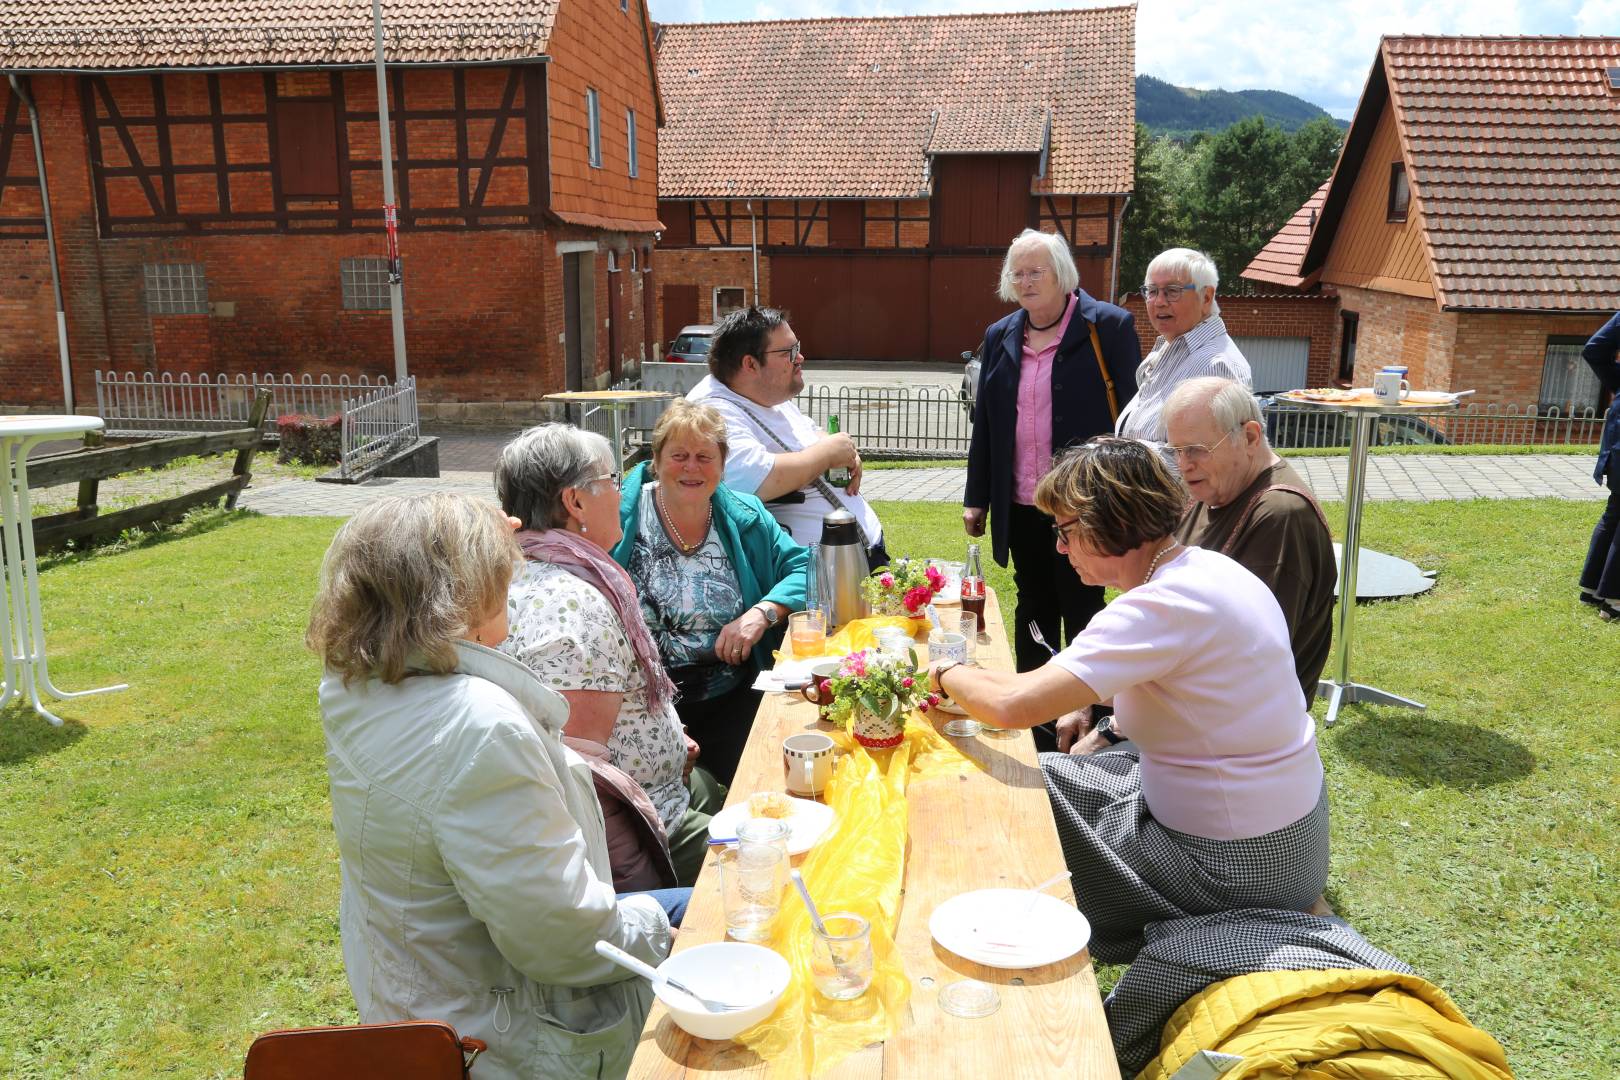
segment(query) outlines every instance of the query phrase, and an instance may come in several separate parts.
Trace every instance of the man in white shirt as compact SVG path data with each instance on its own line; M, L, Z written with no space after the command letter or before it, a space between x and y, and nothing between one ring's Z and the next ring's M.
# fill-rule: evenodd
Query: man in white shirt
M799 544L819 543L823 517L837 508L848 509L859 523L872 567L887 563L880 521L860 494L861 458L849 434L826 435L793 404L792 398L804 388L801 343L780 311L752 306L727 316L714 331L708 358L710 373L687 395L689 400L714 406L726 420L728 442L723 480L732 489L756 495ZM834 467L847 467L852 477L846 489L827 484L823 474Z

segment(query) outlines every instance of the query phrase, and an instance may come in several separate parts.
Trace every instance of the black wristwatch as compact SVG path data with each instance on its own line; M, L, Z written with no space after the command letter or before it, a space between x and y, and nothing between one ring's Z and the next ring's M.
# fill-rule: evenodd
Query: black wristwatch
M1127 741L1125 737L1115 731L1115 718L1111 713L1097 721L1093 730L1100 734L1109 744L1114 745Z

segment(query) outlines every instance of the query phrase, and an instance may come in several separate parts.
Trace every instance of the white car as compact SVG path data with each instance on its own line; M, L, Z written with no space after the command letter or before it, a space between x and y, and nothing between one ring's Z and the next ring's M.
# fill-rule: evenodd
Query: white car
M981 364L980 358L973 352L964 351L961 355L965 363L961 387L959 391L959 398L967 415L971 419L974 411L980 378Z
M706 363L714 329L712 323L683 326L676 338L671 342L664 361L674 363L679 362Z

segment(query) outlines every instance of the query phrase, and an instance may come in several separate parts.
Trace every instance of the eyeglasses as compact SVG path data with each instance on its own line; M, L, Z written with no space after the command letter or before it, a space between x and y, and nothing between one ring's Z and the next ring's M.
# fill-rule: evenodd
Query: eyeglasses
M1213 452L1226 442L1237 429L1230 431L1211 447L1201 444L1190 444L1182 446L1171 446L1165 447L1179 460L1184 459L1189 462L1200 463L1209 459Z
M1066 522L1058 523L1054 523L1052 527L1053 536L1056 543L1068 546L1069 542L1067 535L1067 531L1075 526L1078 522L1078 516Z
M802 342L797 341L790 346L777 349L770 349L764 350L764 354L768 356L774 353L786 353L790 362L797 362L800 358L802 354Z
M580 487L584 487L605 480L610 482L615 489L619 489L621 485L621 474L615 471L591 477L581 482Z
M1010 281L1014 284L1021 284L1027 280L1031 285L1038 282L1051 271L1043 266L1025 271L1011 271L1008 276Z
M1177 302L1185 292L1199 292L1199 287L1192 283L1185 284L1175 284L1164 286L1156 286L1149 284L1144 284L1141 291L1144 298L1151 301L1161 296L1168 302L1173 303Z

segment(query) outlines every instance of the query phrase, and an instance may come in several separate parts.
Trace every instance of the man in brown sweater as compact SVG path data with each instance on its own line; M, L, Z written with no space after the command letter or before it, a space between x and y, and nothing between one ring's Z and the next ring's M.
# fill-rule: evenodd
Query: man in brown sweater
M1330 651L1336 568L1329 527L1312 493L1299 475L1270 448L1258 404L1249 390L1240 383L1214 377L1186 380L1171 394L1164 411L1168 436L1192 499L1176 534L1179 540L1228 555L1265 582L1277 599L1289 627L1297 674L1307 705L1315 698L1319 678Z

